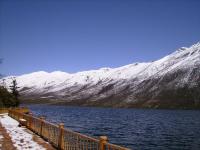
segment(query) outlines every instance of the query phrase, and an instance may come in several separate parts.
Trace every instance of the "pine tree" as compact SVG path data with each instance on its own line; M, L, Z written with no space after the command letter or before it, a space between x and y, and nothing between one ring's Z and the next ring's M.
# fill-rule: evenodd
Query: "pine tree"
M13 79L12 82L12 86L11 84L10 89L14 97L15 101L15 105L18 106L19 104L19 93L17 89L20 87L17 86L17 82L16 79Z
M8 91L5 87L1 86L0 87L0 107L15 107L16 105L16 100L14 98L13 94Z

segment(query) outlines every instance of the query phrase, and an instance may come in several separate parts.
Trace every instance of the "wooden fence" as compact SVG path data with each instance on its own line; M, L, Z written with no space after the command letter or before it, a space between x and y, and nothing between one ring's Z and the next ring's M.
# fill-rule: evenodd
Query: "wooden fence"
M8 110L13 110L13 109L19 112L26 113L30 112L29 111L29 109L25 107L20 107L18 108L15 107L11 108L0 108L0 114L8 113L10 111Z
M42 137L55 147L61 150L127 150L129 149L123 147L108 143L108 140L106 136L102 136L98 139L93 138L64 128L64 124L62 124L56 125L46 121L42 117L40 118L34 117L31 113L27 114L24 113L17 110L9 110L9 116L19 121L22 119L26 120L26 122L25 126Z
M0 108L0 114L8 113L9 109L8 111L8 108Z

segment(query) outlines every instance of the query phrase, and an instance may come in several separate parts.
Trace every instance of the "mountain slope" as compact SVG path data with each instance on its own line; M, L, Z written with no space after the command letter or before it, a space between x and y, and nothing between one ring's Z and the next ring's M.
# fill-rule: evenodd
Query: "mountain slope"
M21 95L25 102L32 100L32 102L47 102L63 104L94 106L130 107L147 107L170 108L179 107L183 108L198 107L200 106L200 42L188 48L183 47L173 53L157 61L144 63L136 63L117 68L102 68L98 70L85 71L72 74L58 71L50 73L41 71L16 77L20 90ZM13 77L6 77L6 78L0 80L0 84L4 84L8 87L11 82Z

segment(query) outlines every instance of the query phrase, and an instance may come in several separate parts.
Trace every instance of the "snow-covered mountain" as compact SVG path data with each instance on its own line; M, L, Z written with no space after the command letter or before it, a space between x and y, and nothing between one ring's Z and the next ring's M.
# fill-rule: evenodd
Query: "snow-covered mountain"
M130 107L171 107L169 108L178 107L200 107L200 42L188 48L183 47L171 54L154 62L140 63L135 63L117 68L102 68L98 70L85 71L72 74L58 71L50 73L42 71L36 72L15 77L20 88L20 93L25 102L55 103L62 104L75 105L98 106ZM0 84L9 87L14 76L9 76L0 80Z

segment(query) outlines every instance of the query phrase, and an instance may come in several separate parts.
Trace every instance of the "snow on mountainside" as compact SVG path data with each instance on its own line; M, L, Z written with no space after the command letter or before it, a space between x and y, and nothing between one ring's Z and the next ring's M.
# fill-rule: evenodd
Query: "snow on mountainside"
M32 99L32 103L39 99L42 102L60 103L76 105L108 106L125 107L191 107L200 105L200 49L200 42L188 48L184 47L179 49L173 53L157 61L144 63L135 63L117 68L102 68L98 70L85 71L72 74L58 71L50 73L42 71L32 73L19 76L16 77L21 95L25 103L27 99ZM11 83L13 77L11 76L0 80L0 84L8 87Z

